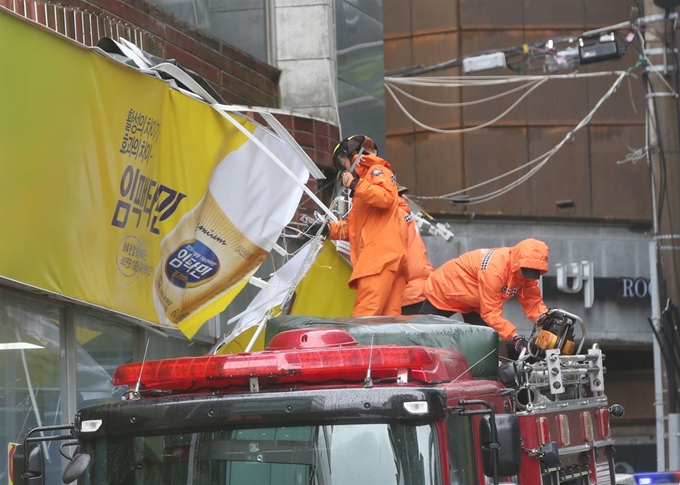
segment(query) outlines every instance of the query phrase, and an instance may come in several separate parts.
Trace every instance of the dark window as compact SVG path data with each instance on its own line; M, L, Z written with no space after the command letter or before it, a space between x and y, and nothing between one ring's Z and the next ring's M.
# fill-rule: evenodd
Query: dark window
M476 485L476 467L471 420L468 416L450 415L446 421L450 481L451 485Z

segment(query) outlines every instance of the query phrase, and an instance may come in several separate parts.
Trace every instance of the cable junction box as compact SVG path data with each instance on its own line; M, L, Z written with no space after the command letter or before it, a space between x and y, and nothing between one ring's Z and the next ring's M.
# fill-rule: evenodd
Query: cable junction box
M505 54L501 52L497 52L495 53L472 57L463 58L463 72L466 73L492 69L502 67L506 67L506 61Z
M579 51L581 64L584 64L622 57L619 47L613 34L600 36L599 40L594 41L591 39L579 38Z

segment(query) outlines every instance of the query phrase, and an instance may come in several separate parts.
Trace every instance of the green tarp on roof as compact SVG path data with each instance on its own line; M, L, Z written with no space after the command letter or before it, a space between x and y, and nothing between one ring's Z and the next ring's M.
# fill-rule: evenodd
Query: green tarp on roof
M420 316L362 317L327 319L308 316L281 316L267 321L265 337L265 347L276 334L289 330L316 327L340 328L349 332L360 344L367 345L373 344L418 345L432 347L444 347L457 349L465 356L473 376L478 379L497 379L499 338L497 332L488 327L476 326L437 316L424 315Z

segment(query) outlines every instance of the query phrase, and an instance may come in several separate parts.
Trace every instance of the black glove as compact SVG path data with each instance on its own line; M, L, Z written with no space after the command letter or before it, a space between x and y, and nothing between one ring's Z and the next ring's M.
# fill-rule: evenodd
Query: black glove
M539 316L539 317L536 322L536 326L540 328L541 327L543 326L545 322L548 317L551 310L549 309L548 311Z
M355 189L360 179L357 173L354 170L350 171L346 171L341 174L341 182L344 187L349 188L352 192Z
M327 238L330 233L330 228L327 222L318 220L311 224L310 224L304 232L304 235L311 238L320 235Z
M528 348L529 344L527 340L524 336L519 335L515 335L513 339L513 343L514 347L518 354L522 354L522 350L527 350L525 351L530 352Z

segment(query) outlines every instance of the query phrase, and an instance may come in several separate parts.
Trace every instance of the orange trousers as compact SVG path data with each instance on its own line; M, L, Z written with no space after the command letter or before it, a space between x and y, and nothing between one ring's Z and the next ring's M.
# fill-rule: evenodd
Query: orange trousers
M352 316L370 316L393 315L400 315L403 295L406 284L406 278L398 271L386 271L377 274L360 278L357 281L357 291Z

